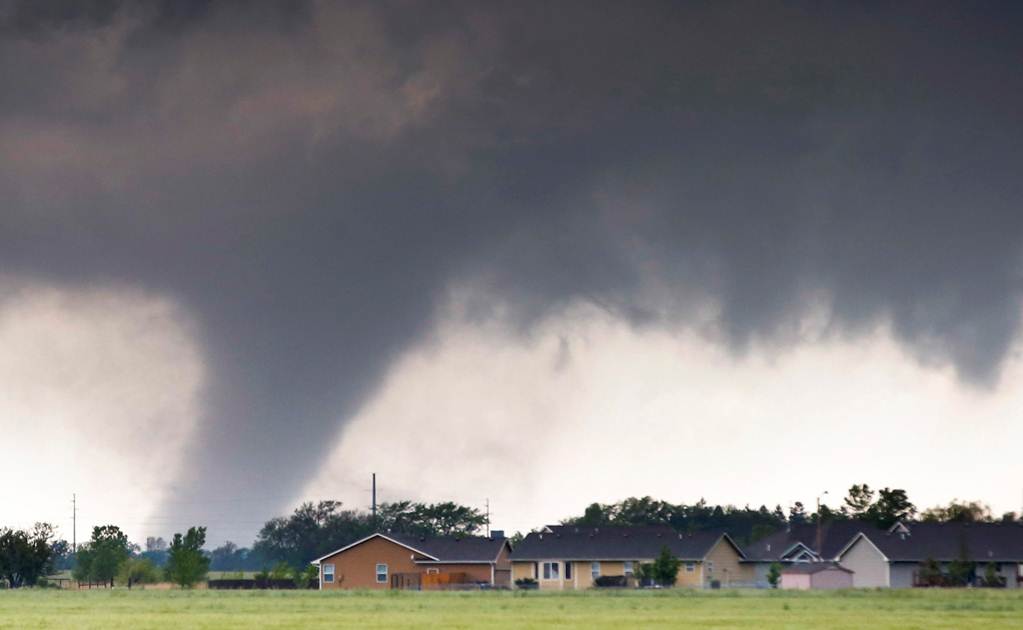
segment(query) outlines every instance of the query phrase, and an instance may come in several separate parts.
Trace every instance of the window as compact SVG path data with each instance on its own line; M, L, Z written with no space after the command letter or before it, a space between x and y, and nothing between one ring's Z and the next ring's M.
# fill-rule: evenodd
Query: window
M633 561L624 561L624 573L627 577L633 575L634 571L634 565Z
M334 578L335 564L323 564L323 583L334 583Z
M601 574L600 569L600 561L595 561L591 563L591 574L594 579L598 578Z
M687 573L691 573L695 572L695 563L691 562L687 562L685 565L685 570Z
M559 562L543 562L543 579L548 580L559 580Z
M376 565L376 583L386 583L388 576L388 565L384 563L380 563Z
M706 568L708 573L712 573L714 569L714 566L713 561L707 561L706 564Z
M427 568L426 570L426 574L429 575L434 575L439 574L439 569L437 568Z
M565 569L564 573L565 575L565 579L568 580L572 579L572 563L567 561L564 564Z

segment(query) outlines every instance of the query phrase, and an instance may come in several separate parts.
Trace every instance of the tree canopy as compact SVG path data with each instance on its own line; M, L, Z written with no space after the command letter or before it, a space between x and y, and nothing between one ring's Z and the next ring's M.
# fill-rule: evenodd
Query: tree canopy
M53 536L53 527L45 523L37 523L32 530L16 530L8 528L0 529L0 578L5 579L10 588L35 585L38 579L45 575L50 565L52 551L50 542Z
M85 545L80 546L76 555L76 563L73 573L76 580L93 582L112 583L120 568L122 563L127 560L136 548L129 541L127 536L115 525L94 526L90 541Z
M380 504L376 520L366 511L347 509L339 501L321 501L317 503L303 503L290 516L271 519L261 529L252 550L265 563L285 562L293 567L303 567L311 560L379 531L402 533L419 536L462 536L476 534L486 522L486 517L476 509L450 502L427 504L405 501Z
M184 535L176 532L168 548L168 555L166 569L166 575L170 581L184 588L190 588L206 576L208 571L210 560L201 550L205 543L206 527L190 527Z

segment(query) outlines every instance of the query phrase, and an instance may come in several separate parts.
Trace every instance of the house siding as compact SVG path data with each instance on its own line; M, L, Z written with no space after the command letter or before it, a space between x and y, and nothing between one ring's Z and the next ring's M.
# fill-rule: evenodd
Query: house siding
M530 578L535 579L537 577L534 570L534 564L531 560L527 562L512 562L512 578L513 582L517 580Z
M530 578L537 579L540 590L564 590L585 589L594 587L592 572L591 561L568 561L553 558L541 560L536 562L537 571L534 575L534 561L513 562L513 579ZM619 576L624 575L624 561L600 561L600 576ZM559 562L559 578L546 580L542 578L542 567L544 562ZM572 577L566 580L565 573L565 564L572 564ZM639 564L643 562L652 562L651 559L634 561L634 571L638 570Z
M914 575L919 571L920 563L900 563L890 563L890 571L889 586L892 588L912 588L914 585Z
M840 561L843 566L853 571L853 587L860 588L888 587L890 583L889 565L879 551L866 539L861 537L841 556Z
M811 576L808 574L782 574L780 584L780 589L791 590L809 590L811 587Z
M390 576L397 573L418 573L423 570L413 562L414 553L407 548L380 537L369 540L347 550L322 559L320 565L321 588L325 590L342 589L364 589L385 590L390 588ZM375 570L378 563L388 564L388 581L384 583L377 583ZM323 583L323 567L327 564L334 564L335 581L331 583Z
M853 587L853 574L837 569L829 569L810 575L811 589L841 589Z
M752 567L741 562L741 557L733 545L728 542L725 538L721 538L709 551L701 564L703 572L702 581L703 586L709 587L712 580L718 580L723 588L751 585L754 581L755 572ZM684 574L684 565L680 569Z
M676 586L688 588L702 588L704 583L703 578L703 563L699 561L689 561L683 560L680 564L676 582ZM693 564L694 568L693 572L687 572L686 567L687 564Z
M418 571L425 574L428 569L436 569L438 574L465 574L470 582L485 582L489 583L491 580L491 564L469 563L463 564L457 563L443 564L425 564L417 566Z

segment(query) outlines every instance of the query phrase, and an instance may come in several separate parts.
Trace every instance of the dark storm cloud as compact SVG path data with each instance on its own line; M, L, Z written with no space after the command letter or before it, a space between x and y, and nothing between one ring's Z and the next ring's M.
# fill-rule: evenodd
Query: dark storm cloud
M717 334L739 351L754 339L787 345L795 323L813 303L829 306L835 334L856 334L888 320L906 348L925 361L953 364L966 382L992 383L1018 329L1022 217L1019 211L1023 96L1020 17L1011 4L942 5L702 3L497 3L287 3L26 3L0 4L0 202L0 266L23 277L68 284L123 283L173 295L194 313L209 369L204 418L182 486L210 498L259 491L286 495L313 471L342 426L378 384L391 359L429 329L451 286L474 286L482 313L499 300L524 324L573 299L590 299L645 325L686 325L699 304L718 308Z

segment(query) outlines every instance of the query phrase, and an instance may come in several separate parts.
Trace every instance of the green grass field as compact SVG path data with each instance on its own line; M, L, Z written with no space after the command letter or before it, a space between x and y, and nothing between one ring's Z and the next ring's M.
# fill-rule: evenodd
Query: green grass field
M966 627L1023 628L1023 591L958 590L954 591L856 591L832 593L747 591L699 592L681 590L656 592L516 593L509 592L473 593L335 593L272 591L88 591L26 590L0 592L0 628L315 628L319 627L558 628L685 626L697 628L900 628L962 628Z

